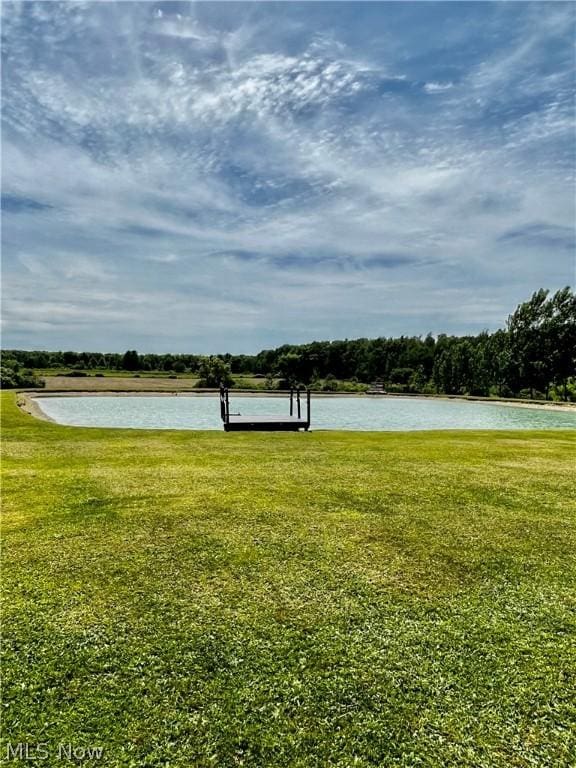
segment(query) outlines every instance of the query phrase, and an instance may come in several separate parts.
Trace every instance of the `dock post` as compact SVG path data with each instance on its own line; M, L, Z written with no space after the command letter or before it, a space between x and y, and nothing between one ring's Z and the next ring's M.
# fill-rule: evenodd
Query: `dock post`
M229 423L229 393L227 388L226 387L225 394L226 415L226 423Z
M226 420L226 413L225 404L224 387L222 383L220 385L220 409L221 419L224 423Z
M290 416L293 416L293 389L291 386L290 391Z
M301 417L301 409L300 392L300 388L298 385L297 392L297 411L298 419L302 418Z
M310 411L311 395L310 388L307 388L307 422L308 426L306 428L307 430L310 424Z

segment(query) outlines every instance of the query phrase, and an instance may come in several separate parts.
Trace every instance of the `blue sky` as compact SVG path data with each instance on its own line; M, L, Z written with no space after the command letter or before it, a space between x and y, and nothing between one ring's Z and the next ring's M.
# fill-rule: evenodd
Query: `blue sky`
M320 339L477 332L502 326L508 314L537 288L574 285L574 42L576 5L562 2L446 3L305 3L3 2L3 162L3 347L192 352L256 352L261 348Z

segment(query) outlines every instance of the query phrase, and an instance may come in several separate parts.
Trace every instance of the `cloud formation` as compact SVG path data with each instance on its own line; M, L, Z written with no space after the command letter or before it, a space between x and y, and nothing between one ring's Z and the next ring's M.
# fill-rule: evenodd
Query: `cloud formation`
M408 4L35 3L3 3L3 201L4 347L249 352L288 341L433 332L465 333L500 326L512 308L539 287L556 288L574 281L573 39L576 9L571 3L435 4L434 8Z

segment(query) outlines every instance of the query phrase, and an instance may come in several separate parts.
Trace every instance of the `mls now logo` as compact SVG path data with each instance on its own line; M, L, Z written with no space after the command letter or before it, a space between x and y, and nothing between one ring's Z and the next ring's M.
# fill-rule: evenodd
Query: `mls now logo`
M21 742L16 744L9 743L6 747L5 760L34 761L46 760L51 756L57 760L62 760L81 762L85 760L96 760L101 758L103 754L103 747L89 747L77 746L70 744L59 744L55 750L50 751L48 742L31 743Z

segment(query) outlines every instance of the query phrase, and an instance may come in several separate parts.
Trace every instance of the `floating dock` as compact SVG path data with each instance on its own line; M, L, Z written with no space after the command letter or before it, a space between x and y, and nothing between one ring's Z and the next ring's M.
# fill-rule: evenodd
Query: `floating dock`
M222 386L220 390L220 410L224 431L289 431L308 430L310 426L310 390L306 390L306 418L302 416L300 389L290 389L290 411L288 416L271 416L265 415L247 416L236 413L230 413L229 400L229 390Z

